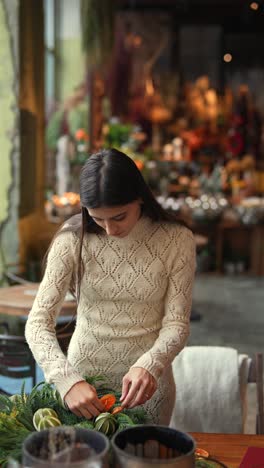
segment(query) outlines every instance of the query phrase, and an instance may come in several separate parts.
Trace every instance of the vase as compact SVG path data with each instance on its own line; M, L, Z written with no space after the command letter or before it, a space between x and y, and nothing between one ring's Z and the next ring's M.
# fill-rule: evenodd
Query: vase
M42 468L46 467L55 468L64 468L68 467L75 468L108 468L108 458L109 442L106 436L96 431L82 428L78 428L67 426L61 426L33 433L27 437L23 444L22 451L22 465L28 468Z

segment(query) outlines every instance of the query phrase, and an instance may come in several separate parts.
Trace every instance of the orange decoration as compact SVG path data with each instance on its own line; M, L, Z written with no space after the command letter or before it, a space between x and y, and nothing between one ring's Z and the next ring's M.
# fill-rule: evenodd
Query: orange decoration
M199 448L198 447L195 451L195 455L197 456L201 456L205 458L208 458L209 456L208 450L207 452L206 450Z
M83 140L88 141L89 139L88 135L84 129L78 129L75 133L75 138L78 140Z
M115 407L112 411L112 412L110 413L114 415L119 413L123 411L124 409L125 408L121 406L117 406L119 407Z
M116 400L115 396L112 394L106 394L100 398L101 403L104 405L106 411L107 411L115 404Z

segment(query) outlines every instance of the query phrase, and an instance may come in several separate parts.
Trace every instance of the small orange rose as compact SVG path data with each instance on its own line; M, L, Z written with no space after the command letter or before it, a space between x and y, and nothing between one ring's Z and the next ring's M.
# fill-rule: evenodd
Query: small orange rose
M83 129L78 129L75 133L75 138L78 140L83 140L88 141L89 139L87 132Z

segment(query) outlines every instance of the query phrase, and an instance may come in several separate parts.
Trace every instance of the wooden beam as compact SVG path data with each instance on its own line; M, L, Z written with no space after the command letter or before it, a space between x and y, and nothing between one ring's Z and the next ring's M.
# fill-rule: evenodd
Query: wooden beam
M44 134L45 116L44 93L44 23L43 0L21 0L19 10L19 40L20 62L20 96L19 100L20 114L21 151L20 168L20 182L21 186L20 207L20 218L35 211L44 211L45 165L45 153Z

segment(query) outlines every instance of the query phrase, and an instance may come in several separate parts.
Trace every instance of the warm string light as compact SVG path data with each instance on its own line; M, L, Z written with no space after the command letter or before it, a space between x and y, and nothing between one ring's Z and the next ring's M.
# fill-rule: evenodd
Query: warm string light
M259 7L259 4L256 2L251 2L250 7L252 10L257 11Z
M227 54L224 54L223 58L224 62L229 63L231 62L233 58L231 54L229 53L225 53Z

